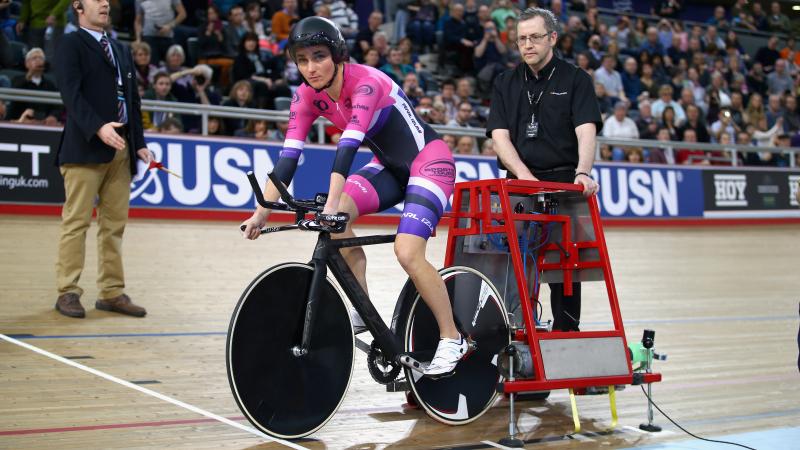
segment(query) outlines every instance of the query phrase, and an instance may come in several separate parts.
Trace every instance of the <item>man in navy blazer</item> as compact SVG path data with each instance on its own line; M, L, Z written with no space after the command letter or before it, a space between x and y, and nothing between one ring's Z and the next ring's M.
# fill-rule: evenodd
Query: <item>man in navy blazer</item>
M122 239L128 216L131 178L136 172L136 157L149 164L153 156L145 145L134 65L130 51L106 35L105 30L110 22L109 0L74 0L72 6L79 20L80 29L61 38L58 44L55 67L60 91L67 113L67 117L56 159L64 180L66 197L62 213L62 223L58 257L56 266L58 295L56 309L66 316L83 318L85 311L79 300L83 292L78 283L84 266L86 233L89 227L96 201L98 228L98 299L94 305L98 309L140 317L146 314L145 309L134 304L126 294L122 261Z

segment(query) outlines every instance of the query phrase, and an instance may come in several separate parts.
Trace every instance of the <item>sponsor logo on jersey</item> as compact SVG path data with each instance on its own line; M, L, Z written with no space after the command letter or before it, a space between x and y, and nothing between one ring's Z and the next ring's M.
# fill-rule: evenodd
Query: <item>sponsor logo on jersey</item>
M327 102L323 100L314 100L313 102L314 106L322 112L328 111L329 107L329 106Z
M354 94L365 95L372 95L376 92L375 91L373 87L368 85L363 85L359 86L355 89Z
M455 166L453 161L448 159L438 159L440 160L431 161L424 165L421 171L424 176L437 179L446 182L452 182L455 178Z
M415 116L405 101L398 102L401 104L404 112L407 115L408 119L414 127L418 133L422 134L423 131L417 122Z
M403 218L412 219L421 223L431 230L432 233L434 229L433 223L427 218L419 216L415 213L408 212L404 212L401 217Z
M292 101L290 102L295 103L299 103L300 101L300 96L298 92L296 92L293 94Z
M368 192L368 188L363 185L360 181L350 178L349 177L346 181L347 183L355 185L362 193L367 194Z

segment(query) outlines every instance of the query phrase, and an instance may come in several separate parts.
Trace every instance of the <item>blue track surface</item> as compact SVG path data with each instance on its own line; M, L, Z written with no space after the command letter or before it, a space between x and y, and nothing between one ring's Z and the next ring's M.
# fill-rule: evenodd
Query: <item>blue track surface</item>
M800 450L800 427L784 428L713 437L709 439L727 441L745 445L758 450ZM627 450L715 450L742 448L725 444L702 441L692 438L682 441L628 448Z

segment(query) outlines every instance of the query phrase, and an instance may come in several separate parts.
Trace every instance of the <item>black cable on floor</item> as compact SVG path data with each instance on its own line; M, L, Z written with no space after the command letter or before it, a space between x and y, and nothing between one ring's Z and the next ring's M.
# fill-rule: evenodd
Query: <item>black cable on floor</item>
M653 406L665 417L673 424L681 430L693 437L699 440L736 446L751 450L757 450L753 448L745 445L727 441L717 440L705 438L696 435L690 432L677 423L672 419L657 406L655 402L650 398L644 388L644 385L641 385L642 392L648 399Z

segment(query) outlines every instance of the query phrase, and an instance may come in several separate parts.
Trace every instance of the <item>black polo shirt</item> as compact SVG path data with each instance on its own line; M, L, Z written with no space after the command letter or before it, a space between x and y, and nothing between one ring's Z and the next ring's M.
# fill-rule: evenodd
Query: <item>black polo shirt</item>
M539 78L535 77L527 64L523 62L516 67L499 74L494 83L489 117L487 123L486 134L489 138L493 129L508 129L513 144L526 166L533 170L545 170L566 166L578 166L578 144L575 128L586 123L594 123L598 135L602 127L602 119L591 76L576 66L558 58L554 55L550 62L540 71ZM531 111L535 112L539 125L537 138L533 139L526 138L526 128L531 121ZM531 107L528 98L529 91L534 102L543 91L538 107Z

